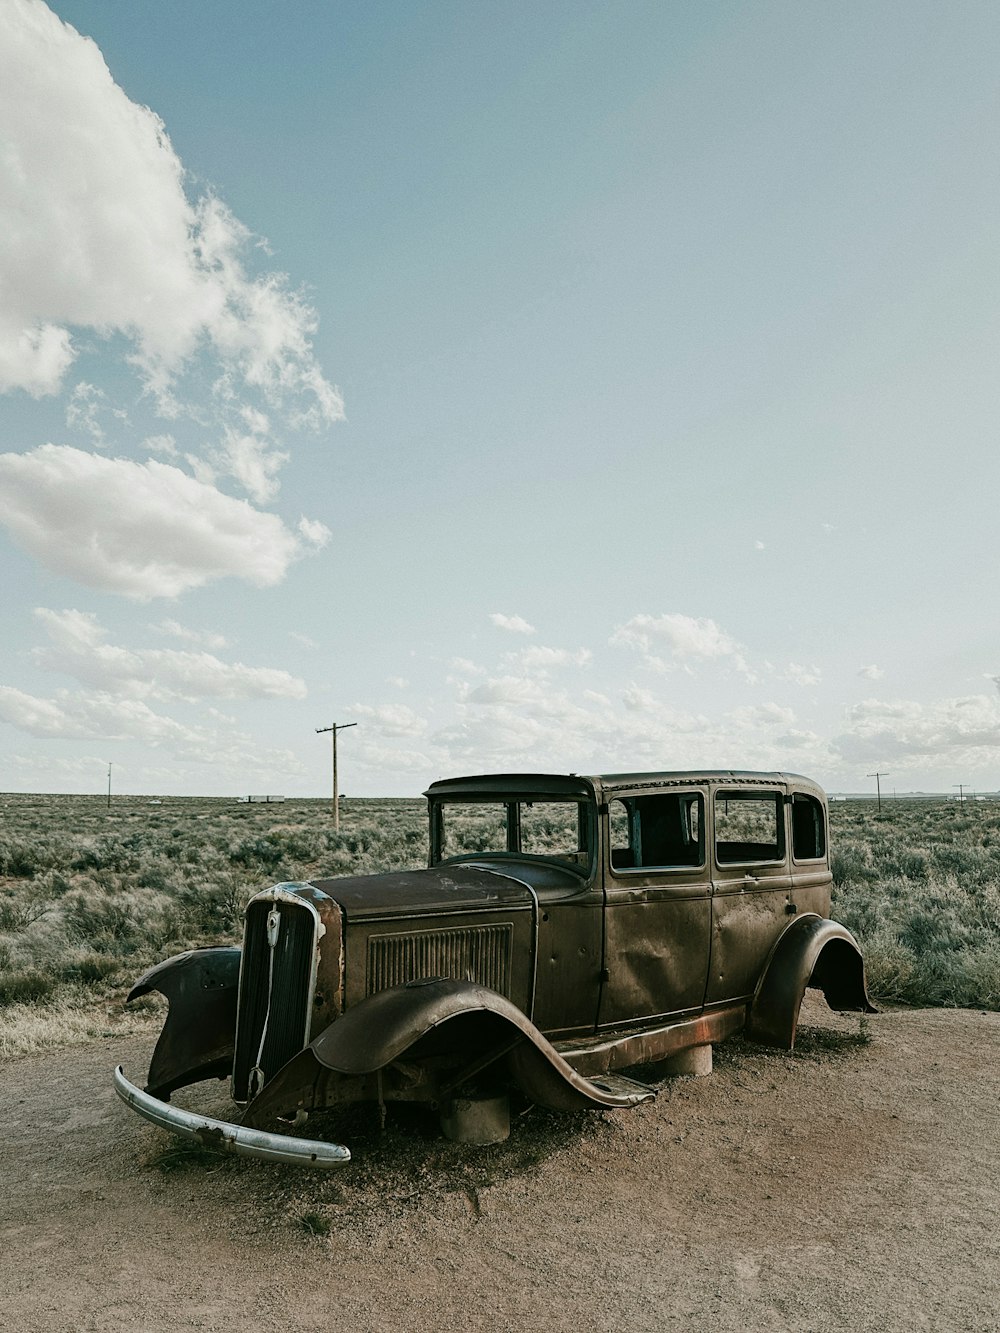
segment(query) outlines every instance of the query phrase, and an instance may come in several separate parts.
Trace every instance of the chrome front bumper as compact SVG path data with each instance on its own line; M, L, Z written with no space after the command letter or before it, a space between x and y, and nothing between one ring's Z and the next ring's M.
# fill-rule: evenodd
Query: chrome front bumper
M139 1089L128 1080L120 1065L114 1075L115 1089L121 1099L138 1114L159 1127L222 1151L278 1163L298 1165L322 1169L330 1169L347 1163L352 1158L349 1149L343 1145L270 1133L222 1121L169 1104Z

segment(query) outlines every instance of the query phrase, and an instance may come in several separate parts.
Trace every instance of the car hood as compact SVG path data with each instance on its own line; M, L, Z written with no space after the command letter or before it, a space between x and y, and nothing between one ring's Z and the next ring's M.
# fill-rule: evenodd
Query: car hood
M534 895L519 877L497 870L488 870L466 865L451 865L427 869L362 876L352 876L312 881L314 885L336 901L349 921L417 914L433 915L467 911L529 909Z

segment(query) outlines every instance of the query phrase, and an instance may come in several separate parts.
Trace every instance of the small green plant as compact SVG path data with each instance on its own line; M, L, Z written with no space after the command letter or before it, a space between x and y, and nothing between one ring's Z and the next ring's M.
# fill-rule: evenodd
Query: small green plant
M329 1220L316 1211L306 1211L298 1220L297 1227L308 1235L324 1237L330 1234L331 1224Z
M147 1165L165 1174L192 1169L216 1169L230 1160L226 1152L204 1141L187 1138L172 1138L164 1146L147 1159Z

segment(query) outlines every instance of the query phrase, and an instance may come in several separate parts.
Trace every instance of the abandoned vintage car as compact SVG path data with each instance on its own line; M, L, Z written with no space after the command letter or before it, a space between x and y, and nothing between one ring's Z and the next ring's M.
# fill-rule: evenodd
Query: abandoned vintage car
M156 989L170 1006L143 1091L116 1072L117 1092L140 1114L166 1128L262 1158L330 1167L351 1157L342 1144L290 1136L310 1112L357 1102L425 1102L440 1112L445 1133L475 1143L503 1137L510 1093L551 1108L626 1108L655 1095L652 1086L618 1072L638 1065L693 1072L710 1070L712 1044L743 1028L751 1039L791 1049L804 989L818 986L833 1009L870 1011L861 953L850 932L830 918L827 800L809 779L786 773L713 771L604 775L492 775L435 782L429 789L430 865L415 871L278 884L254 895L247 907L243 945L186 952L149 970L130 991L130 1000ZM211 1077L230 1077L233 1098L243 1109L239 1124L208 1118L169 1104L172 1091Z

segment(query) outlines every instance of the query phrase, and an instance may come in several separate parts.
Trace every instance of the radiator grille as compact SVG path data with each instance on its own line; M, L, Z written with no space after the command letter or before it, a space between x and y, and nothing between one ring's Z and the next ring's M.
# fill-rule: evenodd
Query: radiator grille
M367 995L414 980L439 977L473 981L508 996L512 931L511 922L486 926L374 936L369 939L367 978Z
M240 991L233 1073L233 1094L235 1101L249 1101L251 1071L259 1062L265 1082L308 1043L314 953L316 945L316 920L310 908L284 900L276 902L264 899L251 902L247 910L240 978ZM281 914L272 967L267 936L268 914L274 909ZM261 1056L258 1062L265 1017L268 1023ZM268 1010L269 983L271 990L270 1014Z

